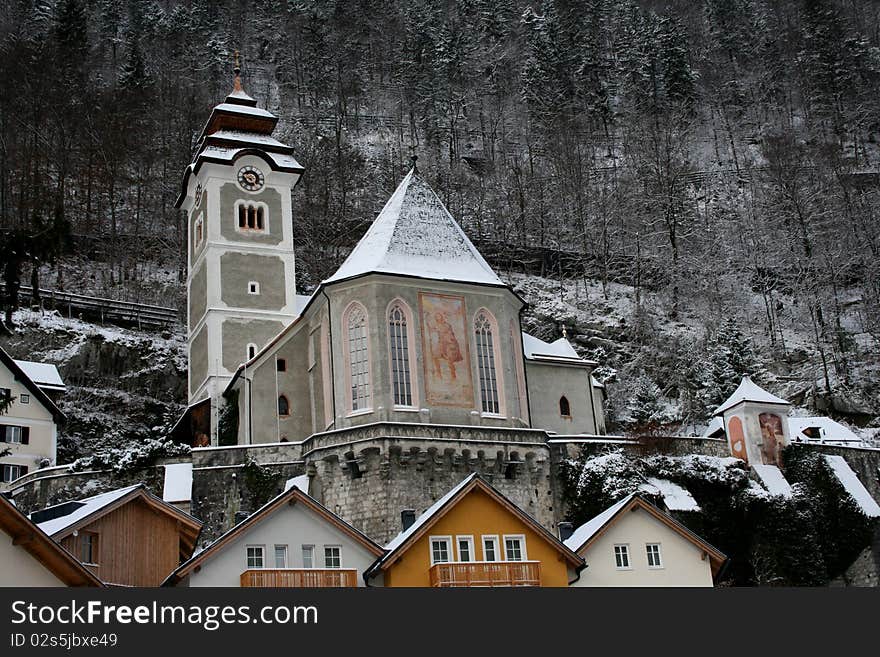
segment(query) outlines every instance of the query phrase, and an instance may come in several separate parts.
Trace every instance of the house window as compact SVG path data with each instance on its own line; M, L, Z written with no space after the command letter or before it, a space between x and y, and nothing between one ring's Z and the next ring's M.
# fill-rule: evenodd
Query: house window
M267 221L267 207L262 203L257 203L240 201L237 205L237 227L239 231L258 232L264 231Z
M314 568L314 545L302 545L302 556L303 568L309 569Z
M251 343L246 346L247 358L249 360L253 359L256 355L258 350L257 345L253 343Z
M522 561L526 560L525 543L525 536L504 536L505 550L505 557L507 561Z
M457 536L458 560L460 562L470 562L474 560L473 537L469 536Z
M248 284L248 295L260 295L260 283L257 281L250 281Z
M617 569L630 569L629 546L624 544L614 545L615 565Z
M480 311L476 316L474 327L480 387L481 409L483 413L496 415L500 414L500 404L496 366L496 358L493 331L494 322L490 314L486 311Z
M287 368L286 359L282 358L276 358L276 370L279 372L286 372Z
M5 428L5 442L20 444L23 442L23 427L7 425Z
M493 562L498 561L498 536L483 536L483 560L487 562Z
M0 401L9 401L12 397L11 393L11 389L5 388L0 387Z
M2 464L2 476L0 479L3 483L9 483L27 474L28 466L8 464Z
M287 568L287 559L288 549L287 545L274 545L275 568L282 569Z
M349 386L350 390L349 403L352 412L368 409L370 405L370 375L366 310L359 303L353 303L346 312L347 339L346 343L347 359L349 370Z
M411 360L410 356L409 321L410 314L407 307L402 302L398 301L391 306L388 317L393 399L395 406L413 407L413 399Z
M560 415L565 418L571 418L571 413L570 404L566 396L562 396L559 401Z
M290 415L290 406L288 398L283 394L278 397L278 414L282 417L286 417Z
M264 568L264 546L246 546L247 562L247 567L250 569L255 569Z
M98 560L98 534L93 532L84 531L79 533L80 545L80 561L89 564L97 564Z
M324 556L325 568L331 569L336 569L341 568L341 546L325 546L324 551Z
M28 394L21 394L19 398L20 399L20 403L25 404L29 404L30 400L30 395Z
M660 544L650 543L646 545L648 568L663 568L661 557Z
M451 537L430 537L431 557L431 564L443 563L447 563L451 561Z

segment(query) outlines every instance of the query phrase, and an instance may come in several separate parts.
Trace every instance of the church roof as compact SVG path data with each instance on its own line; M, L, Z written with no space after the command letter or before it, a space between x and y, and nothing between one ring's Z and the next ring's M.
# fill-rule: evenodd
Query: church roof
M383 273L498 286L504 285L478 251L425 180L414 167L402 181L364 236L338 270L325 283L345 280L369 273Z
M748 376L744 376L738 388L734 392L722 405L717 408L713 414L715 416L720 415L731 408L743 402L754 402L768 404L774 404L790 406L789 402L774 395L766 391L756 384Z

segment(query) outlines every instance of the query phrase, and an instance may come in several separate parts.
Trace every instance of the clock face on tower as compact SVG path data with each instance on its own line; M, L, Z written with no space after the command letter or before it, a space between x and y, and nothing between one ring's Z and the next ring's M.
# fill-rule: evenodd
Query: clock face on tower
M263 187L264 183L264 175L260 170L252 166L245 166L240 169L238 173L238 181L241 187L248 191L257 191Z

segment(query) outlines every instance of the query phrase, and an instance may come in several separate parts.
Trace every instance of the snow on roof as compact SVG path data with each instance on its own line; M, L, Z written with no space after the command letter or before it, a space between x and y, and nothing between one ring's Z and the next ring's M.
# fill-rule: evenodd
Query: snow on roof
M649 477L648 482L640 488L648 492L659 494L663 497L664 503L668 510L673 511L701 511L700 507L689 491L681 486L669 480Z
M264 109L252 106L235 103L221 103L215 107L215 110L243 114L267 118L276 118L273 114Z
M866 516L871 517L880 517L880 507L842 456L825 454L824 458L844 488L852 497Z
M428 184L414 169L407 174L383 208L369 229L342 265L326 282L338 281L373 272L417 276L423 278L478 283L502 286L502 282L477 250Z
M781 471L777 466L770 464L756 464L751 467L762 484L771 495L789 498L792 496L792 489Z
M862 439L845 426L830 418L829 417L791 417L787 418L789 426L789 434L792 440L799 440L809 442L818 442L828 444L856 444L860 446L865 443ZM819 436L809 435L803 432L812 428L817 429Z
M193 476L192 471L192 462L188 463L170 464L165 466L165 472L163 494L163 500L167 502L178 502L191 501Z
M197 154L196 158L209 158L226 162L231 162L246 148L234 148L209 145L204 148ZM265 152L264 155L271 159L278 168L302 168L296 159L291 155L272 152Z
M15 362L28 377L39 387L44 388L64 390L66 387L56 366L52 364L20 360L15 360Z
M567 339L563 337L558 339L552 343L549 343L523 332L523 346L524 356L529 359L537 359L542 357L549 358L559 358L583 360L574 349Z
M267 146L287 148L287 146L270 135L233 130L218 130L210 135L210 138L215 138L230 141L236 141Z
M591 375L590 377L591 385L596 388L603 389L606 387L606 386L598 381L595 377Z
M291 478L287 480L284 489L285 492L294 486L302 492L308 494L309 490L309 476L305 474Z
M711 419L708 425L702 435L704 437L709 437L715 434L720 431L724 431L723 419L719 414Z
M436 513L451 499L477 476L477 473L472 473L440 498L418 517L408 529L400 533L385 546L388 554L395 550L424 525L429 521L432 516Z
M713 415L720 415L729 409L743 402L756 402L770 404L790 405L789 402L774 395L766 391L756 384L747 376L745 376L733 394L720 406L715 411Z
M301 315L306 306L312 297L312 295L305 295L295 294L294 308L295 314L297 317Z
M70 513L66 515L39 523L38 527L48 535L53 536L103 508L115 502L142 485L138 484L80 500L81 505Z
M235 98L250 101L254 101L254 99L245 92L241 89L237 90L233 90L226 98Z
M576 552L580 548L598 532L612 518L624 507L632 500L635 494L628 495L576 529L569 538L563 542L570 549Z

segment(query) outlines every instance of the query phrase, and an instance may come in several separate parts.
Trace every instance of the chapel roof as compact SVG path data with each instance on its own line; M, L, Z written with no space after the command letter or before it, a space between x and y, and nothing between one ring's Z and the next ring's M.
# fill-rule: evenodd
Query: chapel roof
M720 415L731 408L743 402L752 402L790 406L789 402L774 395L765 390L753 382L749 376L744 376L740 384L727 400L716 409L712 415L716 416Z
M496 286L505 286L467 236L429 185L414 166L397 188L366 233L337 271L324 282L329 283L353 278L369 273L380 273L411 276L428 279L482 284Z

